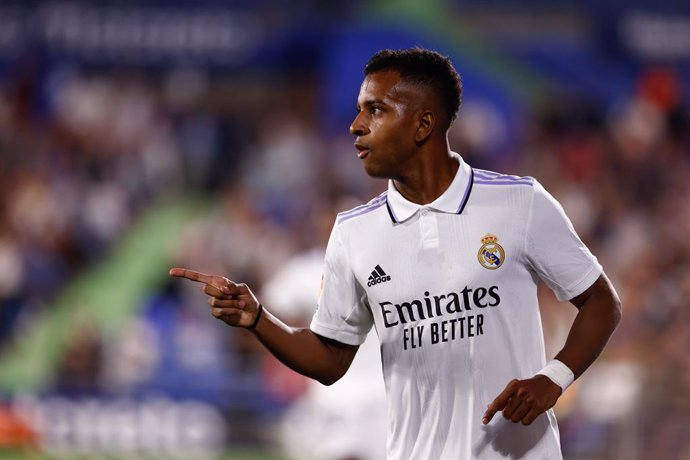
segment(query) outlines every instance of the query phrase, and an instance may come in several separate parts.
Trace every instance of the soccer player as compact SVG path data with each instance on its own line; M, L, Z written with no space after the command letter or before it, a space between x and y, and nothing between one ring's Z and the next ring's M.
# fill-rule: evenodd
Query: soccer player
M591 365L605 346L621 317L619 298L598 262L578 237L560 205L535 179L473 169L448 147L447 133L461 102L460 78L448 59L432 50L416 49L377 52L366 65L357 103L358 113L350 128L358 154L368 175L389 179L388 190L364 205L338 215L327 247L322 291L310 328L290 328L269 312L246 285L178 267L169 273L205 284L213 315L229 324L249 329L270 351L292 369L328 385L338 380L346 371L371 326L375 326L380 342L389 410L388 457L394 459L483 459L506 458L553 459L562 458L557 424L551 409L565 389ZM552 361L546 362L537 297L537 281L541 278L561 300L568 300L579 310L564 345Z

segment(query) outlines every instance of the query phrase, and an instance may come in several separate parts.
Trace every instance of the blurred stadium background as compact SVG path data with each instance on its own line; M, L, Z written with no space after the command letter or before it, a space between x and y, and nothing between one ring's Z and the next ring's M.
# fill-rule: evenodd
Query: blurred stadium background
M364 63L376 49L424 45L449 54L464 78L465 92L461 114L452 131L452 147L475 166L537 177L563 204L577 229L609 272L624 302L624 320L604 355L556 406L566 459L690 459L690 176L690 4L686 1L605 0L363 1L344 2L243 0L70 2L60 1L0 3L0 459L73 458L331 459L380 458L380 374L366 366L345 388L321 390L278 364L243 331L231 330L211 318L199 288L167 279L168 267L182 265L248 282L267 304L295 323L307 322L320 283L319 263L334 213L366 200L386 186L364 176L348 133ZM575 309L542 292L543 320L550 356L563 342ZM355 406L354 427L338 418Z

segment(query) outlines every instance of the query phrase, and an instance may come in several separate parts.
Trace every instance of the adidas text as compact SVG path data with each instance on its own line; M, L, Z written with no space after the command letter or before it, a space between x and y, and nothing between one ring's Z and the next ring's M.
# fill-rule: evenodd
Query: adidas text
M391 279L390 275L386 275L386 276L371 278L370 276L367 286L371 287L372 286L388 281L392 280Z

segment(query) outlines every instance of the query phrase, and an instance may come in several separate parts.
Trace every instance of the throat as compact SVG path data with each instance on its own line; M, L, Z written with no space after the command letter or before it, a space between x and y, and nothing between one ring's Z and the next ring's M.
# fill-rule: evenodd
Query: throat
M413 203L421 205L429 204L438 198L447 190L457 174L459 165L455 160L450 159L452 163L449 167L435 168L426 172L422 167L414 174L409 177L393 180L394 186L405 199Z

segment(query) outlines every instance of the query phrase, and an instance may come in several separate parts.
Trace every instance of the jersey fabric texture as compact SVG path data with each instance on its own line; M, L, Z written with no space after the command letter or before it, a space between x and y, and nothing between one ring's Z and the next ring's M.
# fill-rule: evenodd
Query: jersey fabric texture
M578 237L559 203L533 178L512 176L471 168L454 152L460 168L448 189L431 204L419 205L405 200L390 180L388 190L368 203L338 215L326 251L323 286L318 305L310 326L315 333L347 344L360 345L373 325L380 340L389 416L387 448L389 459L562 459L557 423L552 411L542 414L529 426L512 423L498 414L487 427L480 422L487 405L501 392L510 380L533 377L546 363L536 284L540 278L563 300L572 299L587 289L603 273L600 264Z

